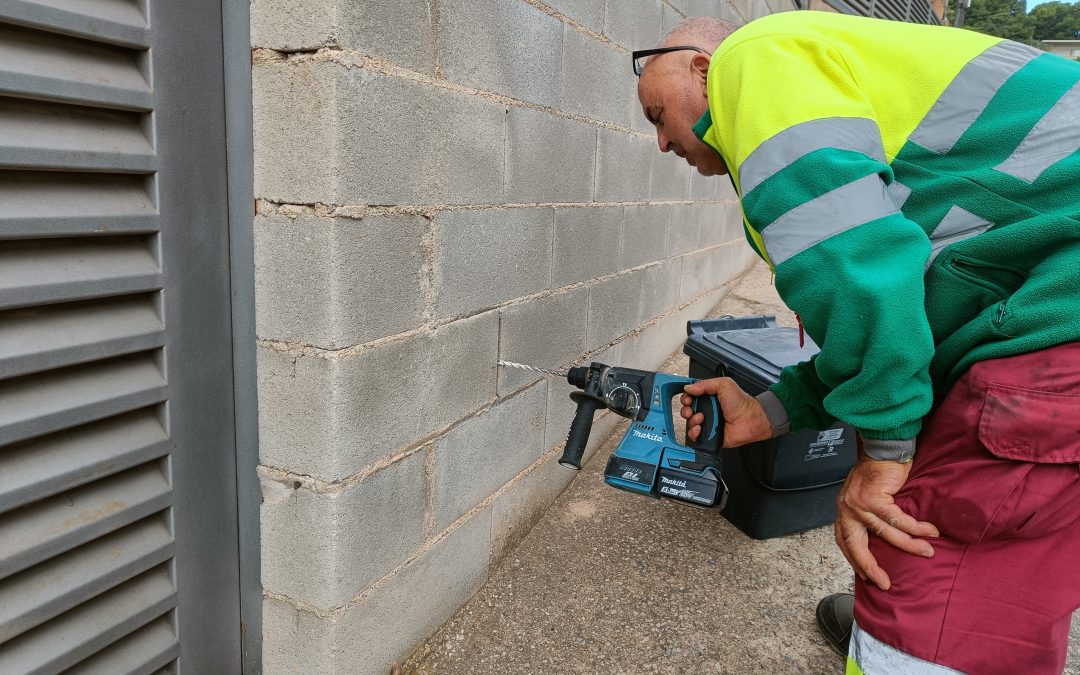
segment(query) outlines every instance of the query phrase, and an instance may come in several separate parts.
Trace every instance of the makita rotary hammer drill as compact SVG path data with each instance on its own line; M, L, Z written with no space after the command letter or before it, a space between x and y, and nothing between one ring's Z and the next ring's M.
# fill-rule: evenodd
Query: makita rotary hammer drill
M672 416L672 399L696 379L655 372L607 366L598 362L587 366L571 368L566 376L569 382L581 390L570 395L578 403L560 465L579 470L596 411L605 408L634 421L608 462L605 471L605 482L617 488L656 497L667 497L703 507L725 507L728 491L721 477L719 450L723 440L724 419L715 396L696 397L693 408L704 415L702 430L693 448L677 443Z

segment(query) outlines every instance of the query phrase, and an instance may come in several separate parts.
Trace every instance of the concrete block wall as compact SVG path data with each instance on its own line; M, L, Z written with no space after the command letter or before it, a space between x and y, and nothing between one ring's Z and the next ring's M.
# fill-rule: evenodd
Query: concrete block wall
M470 597L573 476L555 463L574 411L566 382L496 367L499 358L551 367L597 360L642 368L656 367L683 342L685 321L705 314L754 259L742 238L740 209L726 179L703 179L676 157L662 154L636 103L629 51L651 46L683 17L708 14L744 21L777 9L782 0L254 0L252 8L257 214L255 226L261 451L265 673L386 673ZM592 451L617 421L605 414L594 425Z

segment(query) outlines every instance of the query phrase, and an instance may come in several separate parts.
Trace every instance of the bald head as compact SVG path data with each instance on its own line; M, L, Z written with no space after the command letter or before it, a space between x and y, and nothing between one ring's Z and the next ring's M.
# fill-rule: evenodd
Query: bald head
M711 17L695 17L683 21L670 31L657 43L656 48L663 48L677 46L693 46L701 48L710 54L714 52L721 42L740 27L731 22ZM645 66L654 61L662 61L668 62L686 60L692 52L686 53L675 52L651 57L645 61Z
M727 167L717 152L697 138L692 127L708 108L707 81L711 57L722 41L736 31L738 26L730 22L710 17L700 17L683 21L671 31L658 43L657 47L695 47L702 51L680 50L654 55L645 62L638 83L638 96L645 116L656 128L659 148L663 152L673 152L683 158L703 175L713 175L727 173Z

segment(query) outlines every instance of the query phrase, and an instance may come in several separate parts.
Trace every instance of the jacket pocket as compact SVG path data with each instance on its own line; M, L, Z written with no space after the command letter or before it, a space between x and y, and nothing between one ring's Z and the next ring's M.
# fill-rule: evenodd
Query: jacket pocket
M1050 392L989 383L978 428L980 442L993 454L1000 458L1033 463L1048 463L1059 464L1080 463L1080 394Z
M1021 270L1004 265L988 263L965 255L954 253L947 264L949 268L955 275L976 287L983 289L987 293L985 307L1009 297L1024 283L1026 276Z

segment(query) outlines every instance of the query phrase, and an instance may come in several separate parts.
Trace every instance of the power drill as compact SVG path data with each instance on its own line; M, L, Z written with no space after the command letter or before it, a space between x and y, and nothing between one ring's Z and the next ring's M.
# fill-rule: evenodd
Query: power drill
M723 441L724 419L715 396L695 397L693 410L705 414L701 433L692 447L678 443L673 425L672 399L697 379L656 372L614 367L595 362L590 365L568 369L567 381L581 390L571 393L577 407L560 464L578 471L590 433L595 412L604 408L633 421L619 445L609 459L605 471L605 482L617 488L658 498L666 497L699 506L724 508L729 493L722 479L719 451Z

